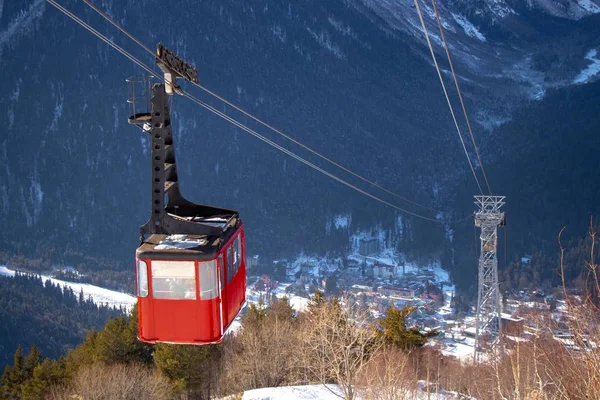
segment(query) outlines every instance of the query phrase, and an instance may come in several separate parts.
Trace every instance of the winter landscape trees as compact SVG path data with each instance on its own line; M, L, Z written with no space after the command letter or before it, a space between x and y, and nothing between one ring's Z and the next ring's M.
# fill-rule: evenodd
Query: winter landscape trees
M88 332L85 342L60 359L43 359L44 354L33 346L26 352L18 346L11 364L0 377L0 399L62 399L71 397L89 399L202 399L221 398L256 388L314 384L323 385L346 399L412 399L424 394L434 397L445 390L478 399L583 399L600 398L600 331L598 327L600 316L596 293L600 292L600 277L598 273L596 229L590 225L586 259L588 296L575 296L564 286L564 296L569 318L562 322L569 332L560 342L555 334L556 322L542 314L536 321L536 335L528 340L505 338L505 352L475 365L444 356L427 341L436 331L425 333L407 325L407 318L413 310L389 308L379 320L371 319L364 309L344 298L326 298L320 291L314 294L306 310L297 313L285 298L274 300L270 307L253 303L241 320L241 328L218 345L202 346L147 345L137 340L137 312L135 308L129 318L119 316L110 320L102 330ZM570 266L565 263L567 251L561 248L560 270L563 277Z
M593 302L573 303L577 318L573 318L572 347L557 342L544 332L551 326L540 320L539 336L531 341L510 343L504 356L479 365L466 364L443 356L435 349L426 345L429 335L406 327L405 320L411 309L389 309L384 317L375 324L339 299L326 299L318 293L304 312L296 313L284 297L269 307L252 305L242 320L242 328L219 345L201 346L148 345L136 341L136 310L128 320L120 316L110 321L103 330L89 333L85 342L59 360L44 359L37 348L32 347L26 356L19 347L14 356L13 365L6 368L0 380L0 399L60 399L72 397L91 399L203 399L218 398L256 388L311 384L337 385L345 399L407 399L424 392L434 396L444 388L479 399L573 399L596 398L600 393L600 374L598 360L600 337L597 327L598 308Z

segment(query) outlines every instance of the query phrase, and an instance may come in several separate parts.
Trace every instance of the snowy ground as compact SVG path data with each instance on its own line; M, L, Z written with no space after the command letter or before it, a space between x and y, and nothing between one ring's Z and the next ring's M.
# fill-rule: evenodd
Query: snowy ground
M251 390L245 392L242 398L244 400L308 400L312 399L333 400L338 400L343 397L342 393L337 385L328 385L327 387L324 385L309 385L305 386L295 386L271 388L264 388Z
M280 299L284 297L287 297L292 308L297 311L304 311L306 308L310 300L306 298L294 295L295 294L286 294L284 290L281 286L273 291L276 297ZM259 292L248 288L246 291L246 296L248 304L258 304L260 300L260 295L266 296L266 292Z
M96 304L106 304L110 306L121 307L125 308L128 312L137 301L137 298L128 294L115 291L92 285L83 283L79 283L69 282L42 275L41 277L45 282L48 278L55 284L62 286L71 287L77 296L82 289L86 300L90 295ZM14 276L15 271L9 269L4 266L0 266L0 276Z
M294 386L271 388L264 388L247 391L243 394L242 400L338 400L343 397L341 389L336 385L307 385L305 386ZM434 399L443 400L474 399L467 396L463 396L457 393L437 388L433 385L428 385L423 381L419 381L416 389L412 390L399 389L402 398L408 400L417 400ZM355 399L359 400L367 398L359 393Z

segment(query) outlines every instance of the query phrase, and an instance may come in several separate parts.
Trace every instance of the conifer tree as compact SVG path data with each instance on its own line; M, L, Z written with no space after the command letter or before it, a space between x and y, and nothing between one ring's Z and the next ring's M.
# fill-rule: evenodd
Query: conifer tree
M20 397L21 386L27 377L25 373L22 347L19 344L14 354L13 361L13 365L6 367L3 374L0 378L0 399L4 400L13 399L19 399Z
M13 370L14 376L19 377L23 375L24 366L23 359L23 351L21 346L19 345L16 350L13 359Z
M132 309L132 316L128 319L123 316L115 318L108 322L105 328L99 333L95 339L95 352L98 360L108 364L125 363L135 362L148 363L152 362L152 349L150 345L137 340L137 306Z
M188 398L192 399L199 398L210 398L211 393L214 389L218 369L217 364L220 357L220 349L218 345L197 346L189 345L174 345L161 343L155 346L154 357L154 362L159 371L167 377L174 385L176 389L187 393Z
M33 375L33 371L36 366L42 362L42 357L41 353L38 348L34 345L32 345L29 352L25 358L23 363L24 369L24 373L27 377L31 377Z
M286 297L279 299L275 297L271 305L271 308L269 314L274 316L281 320L291 320L295 317L296 312L290 304L289 299Z
M243 318L243 325L248 327L255 326L262 324L262 323L266 317L267 313L266 309L260 301L258 305L252 304L249 305L247 314Z
M52 386L64 384L67 380L65 360L62 358L58 360L45 359L34 367L31 378L23 385L21 395L23 400L35 400L44 398Z
M317 309L322 306L326 303L326 300L323 292L318 289L315 289L313 296L311 297L307 308L309 313L312 313Z
M405 350L422 347L427 341L430 338L438 334L434 331L427 333L421 333L417 327L409 328L406 327L406 318L416 309L413 307L405 307L401 309L391 307L386 310L386 316L378 321L379 328L377 331L378 335L388 344L400 349Z

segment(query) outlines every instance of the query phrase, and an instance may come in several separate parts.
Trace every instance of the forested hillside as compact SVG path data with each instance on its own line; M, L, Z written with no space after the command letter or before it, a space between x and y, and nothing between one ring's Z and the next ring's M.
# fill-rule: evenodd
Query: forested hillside
M9 362L18 346L28 349L32 345L36 345L46 357L57 358L64 355L83 341L88 330L102 328L109 319L121 315L124 311L96 304L90 299L84 298L82 293L74 293L72 289L59 287L48 280L44 283L40 277L18 273L13 277L0 277L0 369Z

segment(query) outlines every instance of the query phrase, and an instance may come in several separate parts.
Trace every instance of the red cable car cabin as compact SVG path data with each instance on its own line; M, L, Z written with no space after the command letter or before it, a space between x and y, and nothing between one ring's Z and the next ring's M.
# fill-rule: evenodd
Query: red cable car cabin
M212 238L201 235L153 235L136 250L139 326L138 339L150 343L163 342L183 344L207 344L220 342L223 336L245 303L246 273L243 224L225 238Z
M135 110L135 103L129 122L140 126L151 138L151 212L149 220L140 228L142 242L136 252L136 265L138 304L138 339L150 343L164 342L182 344L203 344L218 343L245 303L246 274L245 255L245 240L242 222L237 211L192 203L180 194L167 90L164 84L156 84L152 86L151 113L140 113ZM160 68L171 74L168 79L172 82L172 76L176 76L170 66L159 63Z

